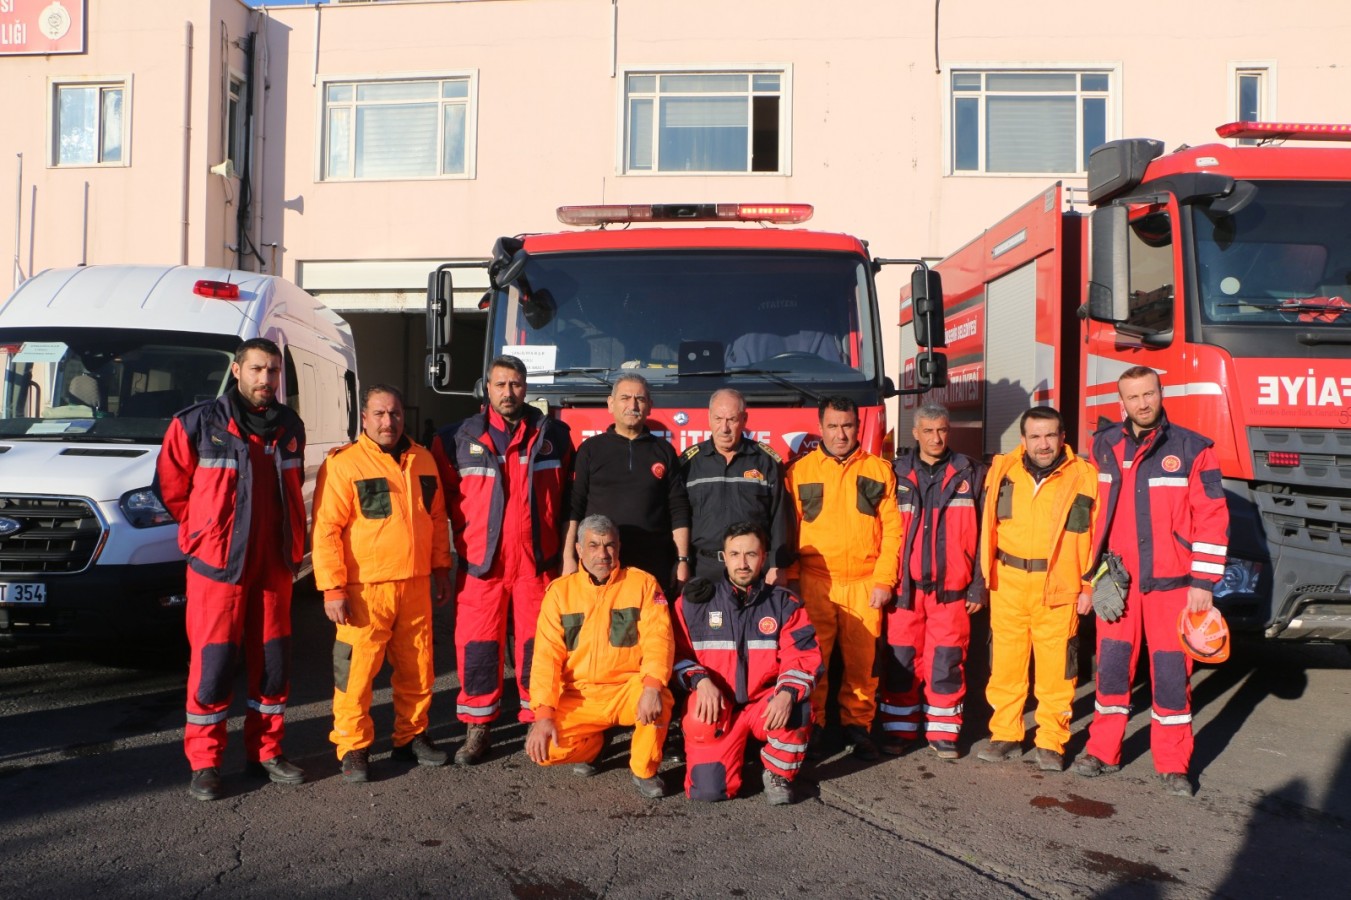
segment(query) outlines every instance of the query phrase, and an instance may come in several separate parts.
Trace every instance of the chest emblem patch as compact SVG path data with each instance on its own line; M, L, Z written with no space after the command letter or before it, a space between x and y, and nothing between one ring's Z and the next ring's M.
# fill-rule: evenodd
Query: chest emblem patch
M969 492L970 486L967 480L963 479L960 483L957 488L957 493L962 494Z
M547 456L553 453L552 442L547 439L541 442L539 451L541 456Z
M772 617L767 616L760 619L758 623L758 629L763 634L769 635L775 633L778 627L777 621Z
M1176 472L1181 468L1181 461L1177 455L1168 455L1161 461L1161 465L1164 470L1171 473Z
M296 438L292 437L288 443L286 449L288 453L295 453L298 448L298 443Z
M723 611L710 611L708 619L709 627L713 629L719 629L723 627Z
M753 480L764 481L765 479L764 475L757 469L750 469L743 473L744 478Z
M666 466L662 463L658 462L651 465L651 471L654 477L659 480L663 478L666 472Z
M482 446L475 444L471 444L469 447L470 454L475 456L484 454L484 449Z

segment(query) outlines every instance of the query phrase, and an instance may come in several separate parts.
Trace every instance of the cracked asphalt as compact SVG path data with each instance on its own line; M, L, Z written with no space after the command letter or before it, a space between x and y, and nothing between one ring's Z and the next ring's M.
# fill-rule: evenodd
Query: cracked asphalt
M312 592L297 591L293 689L288 711L287 755L307 769L311 781L296 788L249 780L242 774L241 715L232 719L224 799L209 804L189 800L181 739L185 671L172 654L149 660L94 648L0 646L0 896L5 898L126 897L516 897L866 897L1342 898L1351 879L1351 655L1344 647L1241 644L1229 662L1195 677L1197 797L1166 796L1155 781L1148 751L1148 688L1138 684L1122 772L1096 779L1037 771L1030 758L990 765L968 755L984 736L982 653L977 641L960 761L946 762L923 750L866 764L840 752L803 774L796 805L770 809L760 796L758 769L748 769L749 796L721 804L692 804L679 795L680 766L663 767L673 794L658 802L641 799L628 781L625 734L611 736L600 773L589 780L532 765L521 752L522 726L500 725L491 758L475 769L421 768L389 761L390 698L387 670L377 682L372 783L344 785L329 743L332 633ZM452 719L456 686L449 610L437 614L438 677L431 735L451 751L464 732ZM1093 696L1086 680L1078 694L1070 757L1081 751Z

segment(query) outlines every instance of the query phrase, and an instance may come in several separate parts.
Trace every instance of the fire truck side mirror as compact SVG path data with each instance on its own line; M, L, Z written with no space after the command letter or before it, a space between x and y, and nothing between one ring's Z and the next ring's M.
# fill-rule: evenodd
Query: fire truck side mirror
M948 369L946 354L935 352L931 348L916 357L916 370L917 386L924 390L944 387L948 384L947 373Z
M428 386L437 391L446 391L450 390L451 356L447 351L428 354L426 364L426 382Z
M1129 266L1128 211L1125 206L1111 205L1094 210L1091 220L1091 272L1088 286L1087 309L1088 317L1096 321L1115 324L1129 319Z
M911 282L912 320L916 342L919 347L946 347L941 276L936 271L920 265L913 271Z
M443 265L432 272L429 277L426 320L427 340L427 349L434 354L449 347L452 329L453 297L453 280L451 268Z

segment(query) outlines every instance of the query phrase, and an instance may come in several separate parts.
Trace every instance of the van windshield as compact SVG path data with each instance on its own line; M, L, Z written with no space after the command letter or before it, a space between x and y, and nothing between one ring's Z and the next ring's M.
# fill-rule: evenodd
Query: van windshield
M173 414L195 402L218 396L225 387L237 337L134 329L55 328L0 329L0 369L4 374L0 421L0 438L8 440L56 440L98 442L160 443Z

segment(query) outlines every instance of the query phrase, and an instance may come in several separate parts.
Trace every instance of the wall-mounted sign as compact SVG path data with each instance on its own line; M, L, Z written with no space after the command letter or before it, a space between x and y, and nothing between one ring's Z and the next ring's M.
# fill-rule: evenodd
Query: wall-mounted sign
M15 55L75 54L84 52L87 14L87 0L0 0L0 56Z

